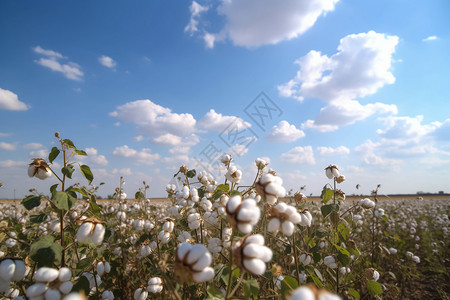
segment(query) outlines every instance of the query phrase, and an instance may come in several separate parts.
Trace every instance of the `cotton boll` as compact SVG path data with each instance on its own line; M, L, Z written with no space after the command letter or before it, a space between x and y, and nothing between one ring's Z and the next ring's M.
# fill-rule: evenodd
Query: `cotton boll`
M214 277L214 269L210 267L206 267L208 268L205 268L200 272L193 273L192 276L193 280L198 283L209 281L213 279Z
M36 272L34 276L34 279L38 282L51 282L55 280L59 277L59 271L55 269L46 267L40 267Z
M97 246L102 244L105 232L106 231L104 226L101 224L96 224L93 232L91 238L92 242Z
M293 233L295 228L293 223L289 221L285 221L281 224L282 232L287 236L291 236Z
M180 244L177 249L177 258L181 261L183 261L184 260L187 253L191 250L192 246L190 243L185 242L185 243Z
M301 287L297 289L296 289L292 295L291 294L290 300L316 300L316 298L314 294L310 288L306 287Z
M267 229L268 231L273 233L276 234L278 232L281 225L280 220L277 218L273 218L268 222Z
M192 269L195 271L200 271L211 265L212 260L212 255L208 252L206 252L192 265Z
M186 259L186 262L189 264L193 264L199 260L199 258L207 253L208 253L206 248L201 244L197 244L193 245Z
M90 222L85 222L78 228L77 235L76 235L78 242L83 243L85 242L90 235L92 229L94 225Z
M47 291L45 293L45 300L59 300L61 299L61 295L59 291L57 290L51 289L47 289Z
M59 287L59 291L64 294L67 294L71 292L69 291L71 291L73 287L73 283L70 281L66 281L62 283Z
M47 288L45 284L41 283L37 283L28 287L26 291L26 295L28 298L37 297L44 294Z
M16 266L12 259L4 259L0 264L0 277L6 281L11 281L14 275Z
M11 279L11 281L22 281L25 276L25 274L27 270L25 263L21 260L14 260L15 268L14 273Z
M58 277L59 281L64 282L70 280L72 276L72 273L70 269L66 267L64 267L59 270L59 274Z
M266 267L265 263L261 260L256 258L252 259L244 259L243 262L243 266L251 273L255 275L261 275L265 273Z
M235 212L237 208L241 203L241 197L237 195L238 196L234 196L229 199L226 205L227 212L231 214L235 213Z

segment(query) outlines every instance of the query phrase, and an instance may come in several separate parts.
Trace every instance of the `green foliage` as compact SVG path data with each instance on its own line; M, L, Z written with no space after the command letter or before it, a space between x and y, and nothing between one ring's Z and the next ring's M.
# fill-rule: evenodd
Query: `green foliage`
M49 162L52 163L58 156L60 152L60 151L57 147L53 147L50 152L48 158Z
M94 178L94 177L89 167L90 166L85 165L81 165L80 168L80 170L83 176L87 179L89 184L91 183Z
M372 296L379 295L382 293L382 289L381 285L377 282L372 280L369 280L367 284L367 287L369 292Z
M75 170L73 166L69 164L69 165L66 166L61 169L62 174L66 175L68 178L72 179L72 175Z
M44 197L40 195L27 195L21 202L21 204L28 210L30 210L34 208L34 207L38 207L41 203L41 199Z
M253 279L246 280L243 284L244 295L245 299L250 299L251 297L255 299L257 299L259 290L259 284L257 280Z
M63 192L59 191L58 191L53 194L51 199L55 206L60 209L69 210L75 204L77 200L70 191Z
M339 205L335 204L326 204L328 205L323 205L321 208L322 216L325 218L331 213L334 211L338 212L339 210Z
M355 300L359 300L360 299L360 295L355 289L351 288L349 289L347 290L349 291L347 291L349 295L353 297Z
M324 204L325 204L330 200L331 200L334 194L333 190L327 187L327 185L326 184L323 188L322 193L321 191L321 196L320 196Z
M62 252L62 248L60 244L55 242L53 236L49 235L45 235L37 241L31 245L30 250L30 256L32 260L38 263L38 267L46 266L51 267L55 261L61 264Z
M186 176L189 178L194 178L196 175L196 170L194 169L190 169L192 170L187 171Z

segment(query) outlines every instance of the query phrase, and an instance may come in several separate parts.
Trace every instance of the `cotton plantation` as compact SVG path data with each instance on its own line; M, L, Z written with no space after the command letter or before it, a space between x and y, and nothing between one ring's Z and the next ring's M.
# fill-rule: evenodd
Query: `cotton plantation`
M123 192L122 179L111 201L97 202L91 169L77 161L77 157L86 155L85 151L77 149L71 140L62 138L56 133L57 144L45 158L36 158L29 164L28 175L39 180L55 181L49 191L33 191L18 204L1 203L0 294L5 299L63 299L67 300L82 299L299 299L432 299L449 297L449 218L450 206L448 200L379 200L379 186L375 185L371 196L354 201L346 200L345 192L338 187L346 179L337 165L329 165L324 171L321 201L311 201L299 191L287 198L282 178L262 159L255 159L257 169L252 186L240 186L243 174L230 155L224 155L221 160L226 173L216 179L212 174L183 165L173 177L167 179L167 201L155 202L145 196L149 186L145 184L131 199ZM72 180L73 172L80 172L87 181L79 183Z

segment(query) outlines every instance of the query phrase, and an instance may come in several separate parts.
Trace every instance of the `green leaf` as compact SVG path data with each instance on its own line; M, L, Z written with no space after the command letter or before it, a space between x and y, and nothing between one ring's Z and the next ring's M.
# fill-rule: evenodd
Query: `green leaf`
M335 211L339 211L339 205L335 204L330 204L326 205L323 205L321 208L322 215L325 219L331 212Z
M66 175L68 178L72 179L72 175L75 170L73 166L71 165L67 165L67 166L62 168L61 170L62 174Z
M236 196L237 195L241 195L241 193L239 191L235 190L233 190L230 195L230 197Z
M382 293L382 289L381 285L377 282L372 280L369 280L367 284L367 289L368 287L369 293L373 296L378 295Z
M42 237L37 241L31 245L30 250L30 256L34 261L38 263L38 267L47 266L52 268L54 261L61 262L62 252L62 248L60 244L54 242L54 237L50 235L47 235Z
M89 196L87 192L83 187L83 189L77 188L72 188L71 190L75 192L77 192L86 197L88 197Z
M338 253L337 258L338 261L344 266L348 265L350 263L350 259L349 256L347 256L341 253Z
M192 178L196 176L196 170L194 169L190 170L186 173L186 175L188 178Z
M216 191L222 191L226 193L226 191L227 193L229 189L229 185L227 184L221 184L217 186Z
M89 204L89 211L94 215L98 217L100 217L101 216L100 211L101 213L101 209L96 202L92 201L90 201Z
M245 299L249 299L251 297L255 297L253 298L257 299L259 290L259 284L256 279L250 279L246 281L243 284L244 295Z
M76 150L74 151L77 155L86 156L87 156L87 153L85 151L81 150Z
M89 167L90 166L85 165L81 165L80 168L81 172L86 179L88 180L89 184L91 183L94 178L94 177Z
M139 191L135 193L135 198L136 200L140 199L144 199L145 197L144 198L144 193L143 193L140 191Z
M306 269L309 274L317 287L322 289L323 285L322 283L315 273L314 268L313 268L309 266Z
M321 199L322 199L324 204L325 204L330 200L332 199L334 192L325 185L322 191L321 195Z
M383 215L382 218L383 220L389 223L389 218L385 215Z
M360 294L354 289L350 288L347 292L348 292L348 294L352 296L352 298L353 296L355 300L360 300Z
M71 292L75 292L80 293L80 291L84 291L84 294L87 295L90 293L90 285L89 281L85 276L81 276L77 283L75 284L74 285Z
M342 254L348 257L350 257L350 254L348 250L338 245L334 244L335 248Z
M337 228L343 240L346 241L349 237L350 233L350 229L348 228L346 224L342 223L340 223Z
M208 288L207 292L208 296L207 300L217 300L224 299L224 297L221 291L215 287L211 285Z
M323 281L324 280L322 275L320 271L316 268L314 268L314 271L320 280Z
M86 269L91 264L92 260L89 258L85 258L80 260L76 267L77 269L82 270Z
M57 147L53 147L50 152L48 158L50 163L52 163L57 157L59 155L60 151Z
M33 223L42 223L45 219L47 215L45 214L40 214L38 215L31 215L30 218L30 222Z
M30 210L40 205L41 203L42 196L31 195L27 195L21 202L21 204L28 210Z
M71 148L76 149L75 145L73 143L70 139L64 139L63 141L65 145L69 148Z
M69 210L75 203L77 199L73 197L73 195L68 190L67 192L57 191L56 193L52 194L52 201L55 205L56 207L60 209Z
M57 188L58 184L55 184L50 187L50 192L51 194L55 193Z

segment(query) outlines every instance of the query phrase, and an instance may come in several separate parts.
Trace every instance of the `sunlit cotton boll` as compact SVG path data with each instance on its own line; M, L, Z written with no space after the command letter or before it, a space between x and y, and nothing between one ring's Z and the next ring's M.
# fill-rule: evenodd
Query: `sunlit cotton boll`
M213 237L208 240L208 250L212 253L217 253L221 252L222 248L222 242L219 238Z
M337 266L335 258L332 256L326 256L323 261L324 264L328 267L332 269L338 268L337 267Z
M40 179L43 180L51 176L53 174L52 173L47 163L43 159L35 158L32 163L29 164L28 172L28 176L31 177L35 177Z
M154 294L161 293L163 289L163 283L161 278L159 277L152 277L148 282L148 283L147 291Z
M250 273L256 275L261 275L265 273L266 267L266 263L272 259L272 250L264 245L264 237L259 234L243 237L236 245L236 246L233 250L233 254L237 265L243 268Z
M393 248L389 248L390 255L391 254L393 255L397 254L398 250L397 252L397 249Z
M40 267L34 275L34 280L38 282L28 287L26 291L26 296L30 299L39 299L54 300L61 299L62 295L68 294L72 289L73 285L70 280L72 276L71 270L64 267L59 270L51 268L45 267Z
M189 214L187 218L189 228L192 230L197 229L200 227L201 223L201 217L199 213L191 213L193 214Z
M375 207L375 202L374 202L371 200L367 198L365 198L360 200L359 205L365 209L369 209Z
M300 255L299 259L302 264L306 266L310 264L312 260L312 256L306 253L304 253Z
M294 232L295 224L299 223L302 219L300 215L297 211L295 207L288 205L283 202L276 204L272 209L270 213L270 220L267 226L267 230L275 234L280 231L287 236L291 236Z
M171 233L163 230L164 231L160 231L158 235L158 240L159 240L161 244L167 244L170 240Z
M109 273L111 269L109 262L105 262L101 261L97 263L96 270L98 275L101 276L105 273Z
M242 177L242 171L237 169L237 167L235 166L231 166L228 170L225 176L227 180L233 183L239 183L239 182Z
M146 290L143 288L139 288L135 290L134 296L134 300L143 300L147 298L148 294L147 290Z
M248 234L253 230L253 226L257 224L259 220L260 216L260 210L255 200L254 199L248 198L243 201L240 195L237 195L230 198L227 203L226 208L227 216L227 220L237 228L241 233Z
M81 243L87 243L92 242L93 244L98 246L102 244L105 232L106 231L104 226L101 223L84 222L78 229L76 237L77 237L77 241Z
M325 169L327 178L332 179L334 178L332 177L336 177L336 178L340 177L340 173L338 167L335 165L330 165L326 168Z
M417 256L413 255L411 258L412 261L416 263L420 263L420 258Z
M268 204L273 205L277 202L278 198L284 197L286 193L285 189L282 185L283 182L281 178L270 173L265 173L267 174L262 175L258 181L256 185L257 192Z
M201 244L197 244L193 245L185 242L181 244L177 247L176 256L176 263L177 261L176 271L180 277L181 276L186 277L186 275L191 276L193 281L199 283L212 280L214 276L214 269L210 267L212 260L212 256L205 246Z

